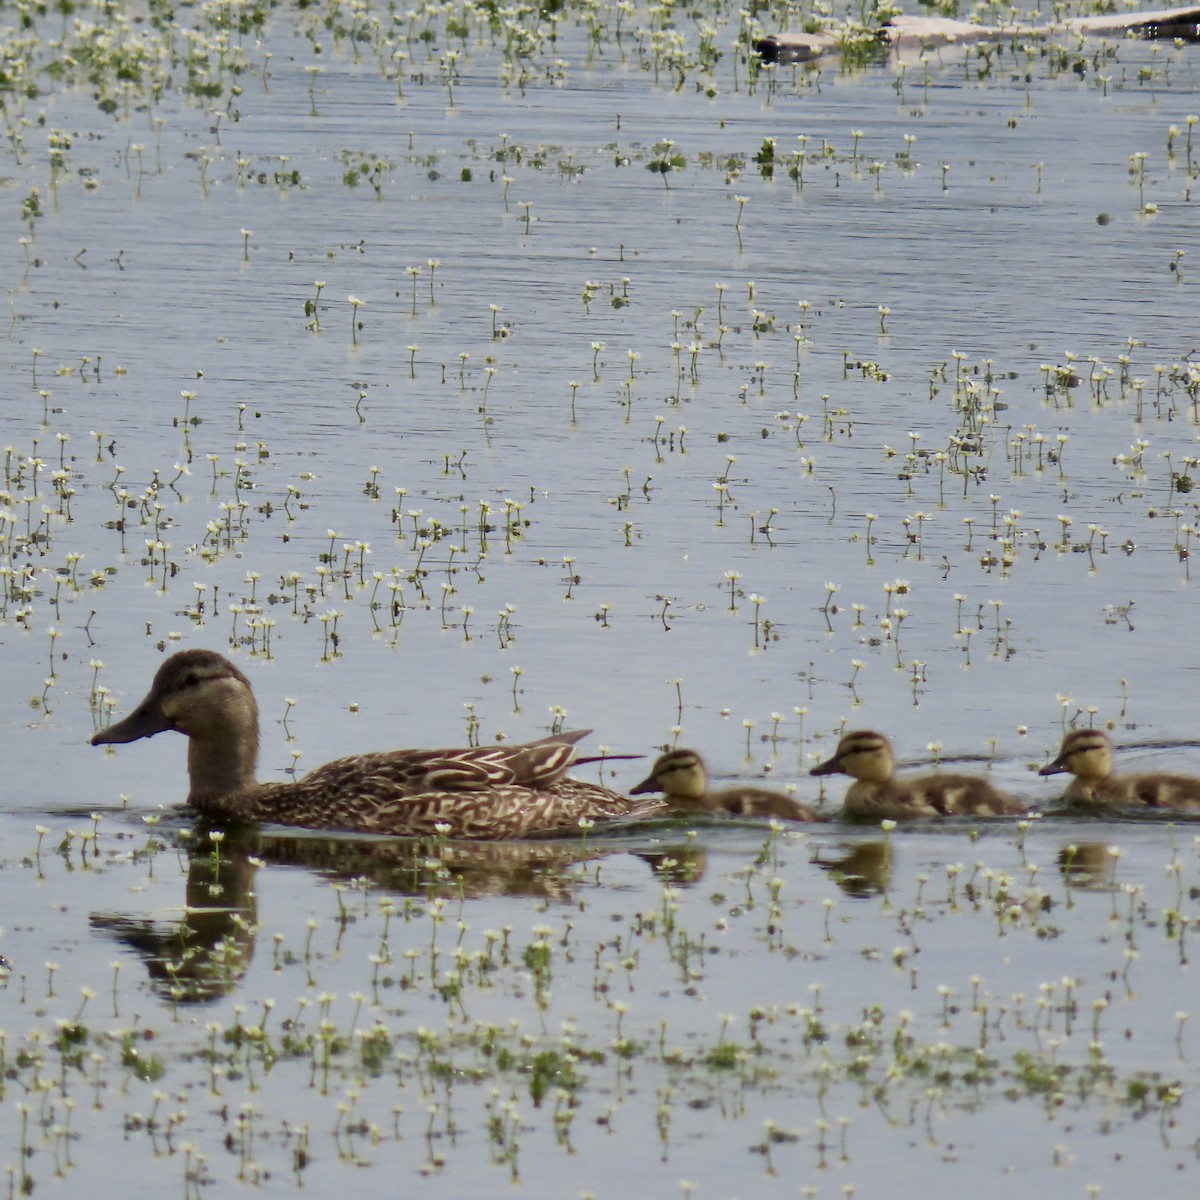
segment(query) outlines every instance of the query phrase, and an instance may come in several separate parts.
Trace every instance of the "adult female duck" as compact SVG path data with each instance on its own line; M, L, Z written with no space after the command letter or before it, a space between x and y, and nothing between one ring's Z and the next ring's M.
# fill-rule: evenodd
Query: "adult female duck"
M575 744L590 731L567 732L524 744L428 750L397 750L343 757L319 767L297 782L258 783L255 776L260 741L258 711L249 681L233 663L216 652L195 648L172 655L159 667L147 696L128 717L93 736L92 745L127 743L172 729L188 736L189 804L212 818L276 823L307 828L399 835L484 839L502 839L578 830L581 820L598 823L662 810L661 803L631 800L601 786L570 778L566 773L575 757Z

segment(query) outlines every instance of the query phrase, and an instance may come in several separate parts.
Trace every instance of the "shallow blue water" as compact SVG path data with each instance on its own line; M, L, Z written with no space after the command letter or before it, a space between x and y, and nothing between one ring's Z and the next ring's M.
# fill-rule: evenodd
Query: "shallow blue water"
M561 25L566 85L501 89L498 52L472 44L450 109L436 69L395 105L395 84L327 38L315 99L290 9L269 23L270 88L246 76L236 124L170 92L153 109L103 117L83 87L42 96L25 111L74 134L55 196L40 125L5 150L0 270L11 287L0 445L9 446L1 565L25 576L0 616L5 764L3 938L14 1039L75 1013L83 985L103 993L120 958L117 1012L97 1026L153 1025L180 1056L165 1085L180 1095L205 1087L195 1056L208 1020L335 991L342 1025L370 983L384 880L340 942L328 879L307 861L258 867L260 940L248 971L211 1011L173 1027L137 953L87 922L91 913L176 914L188 858L134 859L148 814L186 794L182 741L163 737L106 755L90 749L94 658L118 716L134 704L171 645L225 648L248 670L263 710L262 778L360 749L464 742L473 710L482 736L537 737L558 708L614 751L648 755L672 741L701 747L720 780L762 775L818 796L805 772L843 725L885 728L905 763L994 756L997 781L1040 804L1056 793L1031 771L1057 748L1064 718L1109 723L1137 769L1197 770L1188 545L1197 506L1169 484L1195 454L1196 416L1181 382L1194 324L1194 205L1182 134L1168 163L1166 138L1195 105L1195 50L1122 43L1103 71L1052 75L1040 58L978 81L955 52L904 68L784 73L771 96L722 59L715 98L662 88L611 47L588 68L584 27ZM1014 1172L1032 1186L1134 1192L1152 1171L1157 1195L1192 1194L1172 1135L1085 1075L1093 1000L1108 997L1103 1053L1116 1070L1195 1079L1174 1041L1191 978L1160 913L1180 902L1165 866L1175 837L1189 888L1195 850L1187 826L1049 822L1031 838L1052 908L1004 931L993 911L948 905L946 863L1019 870L1014 830L896 832L891 896L849 900L796 842L782 863L788 954L767 936L763 879L752 908L732 913L765 831L703 830L703 877L681 897L686 927L715 939L698 985L679 976L670 946L648 934L625 1021L650 1048L664 1018L684 1045L713 1046L726 1012L743 1043L754 1004L779 1010L765 1053L783 1075L734 1084L646 1048L621 1075L613 997L592 987L596 960L621 961L609 938L661 904L662 882L622 843L578 895L471 896L462 912L474 948L487 928L579 925L577 960L555 966L552 1007L542 1013L519 966L471 995L471 1018L516 1022L542 1048L573 1018L607 1057L582 1090L571 1158L541 1111L524 1120L521 1187L536 1195L695 1179L697 1197L848 1184L906 1195L967 1179L979 1195L1010 1195ZM990 1044L1007 1075L976 1099L959 1080L945 1103L905 1078L888 1122L846 1066L847 1031L878 1003L889 1030L911 1008L920 1043L975 1044L969 1016L940 1029L941 984L968 996L977 974L994 1013L1047 982L1079 1109L1043 1109L1027 1080L1009 1105L1015 1049L1057 1053L1032 1027ZM501 1185L511 1164L493 1161L488 1089L526 1096L526 1076L515 1070L465 1084L461 1106L424 1079L394 1091L363 1084L372 1123L401 1130L358 1152L389 1169L419 1171L430 1102L448 1166L416 1180L449 1196ZM304 1185L342 1186L334 1102L310 1088L308 1061L279 1065L239 1096L267 1111L273 1187L294 1189L283 1125L310 1124L324 1141ZM965 378L1000 391L969 480L931 459L965 423L954 407L955 351ZM1053 860L1067 841L1123 847L1119 878L1146 895L1084 891L1071 909ZM106 1146L152 1099L142 1084L89 1116L72 1159L95 1180L129 1173ZM422 985L372 1008L402 1042L449 1015L421 960ZM833 1034L831 1098L819 1109L819 1053L784 1025L789 1001L809 1007L820 982ZM207 1095L183 1126L223 1183L238 1176ZM275 931L298 957L310 914L321 923L316 977L271 964ZM774 136L782 164L807 136L804 183L760 177L752 157ZM137 1149L148 1191L183 1173L176 1144ZM920 894L935 916L916 932L916 983L891 957ZM48 856L67 829L87 832L100 811L101 860ZM851 1117L847 1159L820 1150L815 1121ZM664 183L645 166L664 137L688 158ZM799 1143L756 1154L766 1120L805 1131ZM59 1108L42 1126L34 1177L51 1175ZM385 159L379 194L344 174L360 157ZM1062 976L1081 978L1075 1031L1063 1034ZM1083 382L1048 397L1041 366L1067 364ZM18 208L34 185L44 201L27 249ZM1151 215L1141 212L1129 156L1144 150ZM674 1113L666 1156L654 1121L663 1103ZM1005 571L997 538L1009 517L1015 550ZM1138 954L1125 988L1129 904ZM18 462L44 459L36 493ZM613 782L629 787L647 765L629 762ZM44 961L59 962L54 996L45 997ZM678 850L675 830L636 848ZM53 490L61 453L71 508Z

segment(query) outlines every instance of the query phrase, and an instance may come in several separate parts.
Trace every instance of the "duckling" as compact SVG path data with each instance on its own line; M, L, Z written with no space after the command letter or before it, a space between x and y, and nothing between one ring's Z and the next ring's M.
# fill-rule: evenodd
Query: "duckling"
M567 732L519 745L430 750L397 750L336 759L295 782L258 783L255 776L259 747L258 709L249 681L231 661L211 650L190 649L171 656L158 669L149 692L131 715L92 736L92 745L127 743L172 729L188 736L189 805L220 819L273 822L307 828L415 836L441 835L455 838L496 839L578 830L580 820L601 822L661 811L662 804L634 801L602 787L567 777L577 743L590 731Z
M813 821L818 819L813 810L784 793L754 786L739 786L713 791L709 791L707 770L701 755L689 749L676 749L659 756L648 776L631 790L631 796L661 791L665 803L678 813L725 811L743 816L770 817L799 821Z
M904 780L894 780L894 756L890 741L878 732L863 730L848 733L842 737L833 756L810 770L810 774L820 776L836 773L850 774L855 780L846 793L842 814L845 818L901 819L924 816L996 816L1016 814L1025 811L1025 806L1015 798L998 790L982 777L959 773L939 772Z
M1200 778L1159 773L1123 776L1113 776L1113 746L1105 731L1090 728L1071 731L1064 736L1058 757L1038 771L1043 776L1068 772L1075 777L1067 787L1064 798L1068 803L1084 806L1111 808L1116 807L1200 811Z

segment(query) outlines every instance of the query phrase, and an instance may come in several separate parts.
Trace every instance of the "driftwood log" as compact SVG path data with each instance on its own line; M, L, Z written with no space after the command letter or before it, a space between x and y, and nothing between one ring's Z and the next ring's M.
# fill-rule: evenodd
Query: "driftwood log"
M945 18L899 15L878 30L877 35L883 45L903 50L991 41L1071 35L1084 36L1126 36L1160 40L1200 41L1200 7L1183 8L1072 19L1045 26L986 26ZM764 62L784 64L809 61L838 50L843 40L836 32L818 31L776 34L757 40L754 47Z

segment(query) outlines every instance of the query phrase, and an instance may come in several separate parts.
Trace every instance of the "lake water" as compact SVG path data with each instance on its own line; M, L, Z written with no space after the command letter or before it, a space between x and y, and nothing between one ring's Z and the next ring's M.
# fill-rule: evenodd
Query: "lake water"
M107 755L86 745L98 722L129 711L172 646L208 646L233 655L253 681L263 714L262 778L359 750L539 736L558 718L620 754L695 745L720 779L770 778L834 809L844 786L806 777L847 726L887 730L905 764L966 761L1041 807L1058 791L1036 775L1070 724L1105 724L1131 769L1199 772L1191 585L1197 467L1195 47L1092 38L750 72L738 9L589 5L559 13L241 4L182 9L105 6L20 20L5 7L0 262L10 313L1 347L0 659L4 669L0 954L5 960L1 1152L15 1182L199 1195L205 1186L392 1188L397 1177L432 1194L610 1195L630 1186L664 1195L923 1195L936 1184L1001 1198L1018 1186L1065 1195L1193 1195L1197 1075L1188 960L1199 864L1192 826L1047 817L1030 827L771 831L737 823L661 827L564 846L445 851L452 883L410 848L265 834L260 843L183 848L184 745L166 736ZM611 767L613 786L632 786L646 762Z

